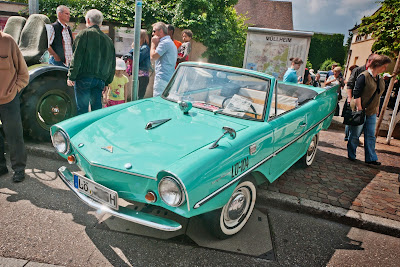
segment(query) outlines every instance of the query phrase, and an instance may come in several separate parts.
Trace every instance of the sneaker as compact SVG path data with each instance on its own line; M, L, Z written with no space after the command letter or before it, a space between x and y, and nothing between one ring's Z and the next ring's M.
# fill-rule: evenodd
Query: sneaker
M1 167L0 170L0 176L4 175L8 173L8 168L6 167Z
M16 171L13 176L12 179L14 183L18 183L23 181L25 178L25 171Z
M380 164L381 166L381 162L375 161L369 161L371 162L366 162L366 164L379 166Z

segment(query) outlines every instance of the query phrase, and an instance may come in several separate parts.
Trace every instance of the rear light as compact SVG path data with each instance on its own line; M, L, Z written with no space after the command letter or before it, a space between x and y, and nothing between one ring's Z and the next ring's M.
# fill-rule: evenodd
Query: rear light
M76 159L74 155L71 155L67 157L68 163L71 164L75 164L76 163Z
M148 203L152 203L156 202L157 198L155 193L151 191L147 192L147 193L145 197L145 199Z

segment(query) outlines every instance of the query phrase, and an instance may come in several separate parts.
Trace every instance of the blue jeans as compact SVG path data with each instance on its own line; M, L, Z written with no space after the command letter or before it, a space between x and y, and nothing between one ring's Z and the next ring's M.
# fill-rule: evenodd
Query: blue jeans
M370 162L378 160L375 150L375 145L376 141L375 134L376 118L376 114L370 116L366 116L366 119L363 125L355 126L349 126L350 133L349 134L349 140L347 144L348 158L351 159L356 159L356 150L359 144L359 137L364 129L364 142L365 158L365 162Z
M54 57L52 55L49 59L49 64L52 64L53 65L66 67L62 61L56 61Z
M80 115L88 112L89 103L90 103L92 111L97 110L102 108L102 102L101 98L102 96L102 92L105 86L105 82L97 78L80 78L75 81L75 87L74 85L76 104L77 102L77 114Z

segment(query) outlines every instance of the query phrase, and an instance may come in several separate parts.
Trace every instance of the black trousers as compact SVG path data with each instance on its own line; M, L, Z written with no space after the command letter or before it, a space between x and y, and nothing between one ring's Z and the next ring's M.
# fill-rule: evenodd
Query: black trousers
M149 77L147 76L139 76L138 81L139 79L139 86L138 99L143 99L145 95L148 83L149 83Z
M2 122L2 126L5 137L6 138L9 150L12 169L16 172L20 171L24 171L26 166L27 156L24 143L20 107L20 101L18 93L15 98L11 102L4 104L0 104L0 118ZM6 167L6 160L4 155L5 151L4 146L4 136L0 133L0 167Z

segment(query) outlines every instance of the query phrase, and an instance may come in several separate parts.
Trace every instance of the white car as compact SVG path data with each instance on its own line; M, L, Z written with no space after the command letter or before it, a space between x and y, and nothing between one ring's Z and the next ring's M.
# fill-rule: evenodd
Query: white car
M318 71L318 72L320 75L320 82L325 82L328 72L329 71Z

